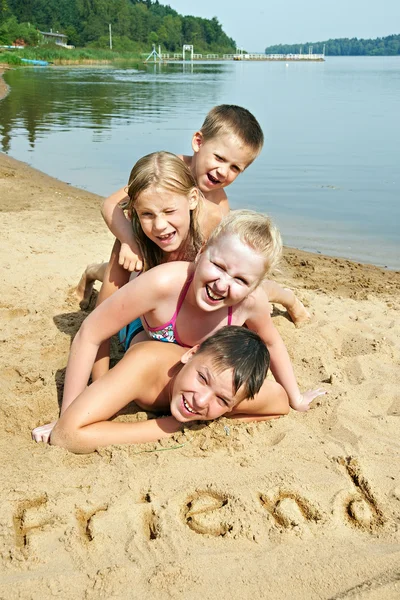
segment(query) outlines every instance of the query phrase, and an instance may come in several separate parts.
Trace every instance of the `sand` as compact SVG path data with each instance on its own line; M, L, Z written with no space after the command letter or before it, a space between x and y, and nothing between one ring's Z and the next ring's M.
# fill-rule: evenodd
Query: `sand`
M0 153L0 202L2 269L0 369L0 446L2 459L0 495L0 599L150 598L155 599L338 599L389 600L400 597L400 452L399 343L400 273L333 258L286 249L279 281L294 288L312 314L312 321L298 330L277 306L273 318L289 350L302 390L322 384L330 394L317 400L309 413L295 413L270 423L242 424L223 419L203 427L194 427L161 444L111 447L83 457L31 441L30 429L56 418L70 342L85 315L71 292L87 263L107 258L113 241L99 214L100 197L72 188ZM146 418L144 413L119 417L127 419Z

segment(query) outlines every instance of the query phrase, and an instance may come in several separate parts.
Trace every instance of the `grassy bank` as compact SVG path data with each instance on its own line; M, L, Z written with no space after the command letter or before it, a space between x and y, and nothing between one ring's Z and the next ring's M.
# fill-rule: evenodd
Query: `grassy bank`
M88 64L122 62L140 62L145 58L144 54L137 52L117 52L110 50L106 50L90 48L84 48L66 49L53 46L44 46L40 47L27 47L23 49L15 50L4 50L0 52L0 62L15 65L23 65L22 58L33 60L43 60L55 64Z

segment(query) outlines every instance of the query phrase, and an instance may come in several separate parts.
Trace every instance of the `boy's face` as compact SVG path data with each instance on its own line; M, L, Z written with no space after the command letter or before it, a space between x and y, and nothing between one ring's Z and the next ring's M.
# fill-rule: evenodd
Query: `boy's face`
M172 389L170 406L171 414L180 422L187 422L199 420L214 420L231 411L237 403L242 400L243 393L240 388L235 396L233 388L233 374L231 369L220 371L216 369L211 356L207 352L196 354L197 346L184 354L180 359L184 364L174 381Z
M219 135L207 141L205 141L201 132L196 132L193 137L192 142L192 146L194 153L192 164L192 172L201 191L206 194L215 190L223 188L231 184L236 178L254 159L254 153L235 136L228 133Z

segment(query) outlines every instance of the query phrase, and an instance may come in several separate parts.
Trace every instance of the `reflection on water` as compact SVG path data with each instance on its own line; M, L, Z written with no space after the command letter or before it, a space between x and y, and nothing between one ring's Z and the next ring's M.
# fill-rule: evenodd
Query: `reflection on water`
M174 64L168 67L168 73L164 73L165 65L155 64L140 69L84 68L60 68L15 70L7 73L7 79L12 91L1 103L0 132L2 149L5 153L11 150L11 138L22 134L21 128L26 130L30 148L34 150L36 141L54 130L65 131L75 127L86 128L99 132L109 130L117 120L123 120L125 125L150 119L156 122L169 113L173 107L179 106L185 99L191 80L185 78L185 73L193 74L193 64ZM200 69L196 69L197 82L200 86L196 92L197 100L209 98L213 82L217 82L218 78L211 75L217 75L222 71L220 66L205 65ZM179 75L179 86L175 85L175 75ZM97 141L101 141L101 136L97 135ZM198 79L202 73L206 77Z
M266 144L262 154L228 191L232 207L246 206L270 213L282 229L285 242L296 247L346 256L392 267L400 267L399 203L398 142L399 137L400 57L380 58L328 58L325 63L308 64L284 63L193 63L154 64L123 67L53 67L41 69L18 69L7 72L5 78L12 91L0 104L0 141L3 151L71 184L105 195L125 184L133 163L143 154L162 149L178 153L191 153L191 135L200 127L206 113L214 105L225 102L245 106L256 115L266 135Z

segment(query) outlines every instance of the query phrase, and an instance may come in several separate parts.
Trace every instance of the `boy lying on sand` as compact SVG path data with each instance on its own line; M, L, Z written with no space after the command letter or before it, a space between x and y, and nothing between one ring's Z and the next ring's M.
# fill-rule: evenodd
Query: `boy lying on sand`
M90 385L72 402L61 416L51 433L50 443L77 453L89 453L100 447L112 444L143 443L157 440L170 436L180 430L185 423L200 420L213 420L223 416L252 421L268 420L289 413L288 397L282 386L274 381L265 380L269 364L269 354L265 345L257 334L243 327L228 326L219 330L200 345L188 350L178 345L152 341L143 342L132 346L120 362L104 376ZM132 423L107 421L132 400L145 410L164 413L171 412L170 416ZM38 427L33 434L35 441L46 441L46 433L42 436Z

